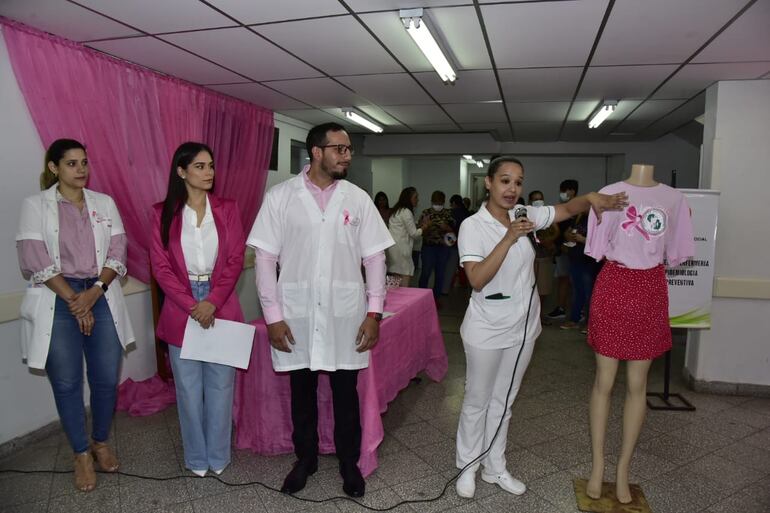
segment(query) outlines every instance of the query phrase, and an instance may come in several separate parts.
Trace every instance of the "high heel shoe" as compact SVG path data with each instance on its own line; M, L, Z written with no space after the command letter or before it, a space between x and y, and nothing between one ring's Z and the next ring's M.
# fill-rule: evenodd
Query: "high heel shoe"
M117 458L109 445L105 442L97 442L93 441L91 445L91 453L103 472L116 472L120 466Z
M75 487L79 490L85 492L90 492L96 487L96 476L93 465L93 460L89 452L79 453L74 455L74 473Z

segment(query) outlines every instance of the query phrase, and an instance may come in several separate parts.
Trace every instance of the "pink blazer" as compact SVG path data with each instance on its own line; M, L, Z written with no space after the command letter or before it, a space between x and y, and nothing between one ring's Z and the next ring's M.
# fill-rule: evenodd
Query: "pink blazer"
M185 329L190 310L198 302L193 298L181 244L181 211L173 220L170 227L168 248L163 248L160 226L162 202L153 206L153 225L150 255L153 275L165 294L165 298L157 326L156 333L159 338L170 344L181 347ZM243 322L244 318L238 296L235 287L243 267L245 244L245 236L242 226L239 210L235 201L208 195L219 241L217 255L211 278L211 290L206 300L216 305L215 318Z

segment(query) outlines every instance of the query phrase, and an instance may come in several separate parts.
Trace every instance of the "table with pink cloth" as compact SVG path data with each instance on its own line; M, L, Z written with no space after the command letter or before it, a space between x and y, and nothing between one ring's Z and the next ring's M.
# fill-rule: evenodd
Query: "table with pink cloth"
M362 440L359 466L364 476L370 475L377 467L377 448L385 436L380 415L387 410L388 404L422 370L434 381L441 381L447 372L448 360L431 289L397 288L388 291L384 311L395 314L381 321L379 343L372 351L369 367L359 372L358 385L362 430ZM237 448L248 449L263 455L293 453L289 374L273 372L266 326L261 319L254 322L257 327L250 365L247 371L239 370L236 375L235 393L233 413L236 433L235 442ZM319 378L318 395L319 417L319 451L324 454L334 453L332 401L328 377L323 372Z

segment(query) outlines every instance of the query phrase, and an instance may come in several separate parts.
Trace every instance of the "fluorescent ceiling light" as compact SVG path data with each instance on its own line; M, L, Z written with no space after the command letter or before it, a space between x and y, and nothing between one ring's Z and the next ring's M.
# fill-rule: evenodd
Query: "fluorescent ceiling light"
M614 100L604 100L600 106L594 113L591 117L588 123L589 129L597 128L603 122L614 112L618 102Z
M476 161L476 163L477 167L482 168L483 166L483 165L482 161L478 160L480 161Z
M488 164L490 163L490 159L482 159L482 160L484 164Z
M376 133L380 133L383 132L383 128L379 125L360 114L352 108L346 108L342 109L347 119Z
M456 79L456 73L423 19L423 8L416 9L402 9L399 13L405 28L414 41L438 74L444 83L454 83Z
M472 155L468 154L464 154L463 157L464 159L469 160L473 160L473 159Z

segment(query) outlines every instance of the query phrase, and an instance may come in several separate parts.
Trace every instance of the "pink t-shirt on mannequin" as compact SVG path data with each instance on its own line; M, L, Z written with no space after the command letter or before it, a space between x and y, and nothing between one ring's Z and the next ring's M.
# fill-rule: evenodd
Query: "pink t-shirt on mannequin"
M632 185L625 182L617 182L602 188L599 192L604 194L627 193L629 203L625 210L616 212L603 212L601 224L597 224L597 217L592 210L589 217L587 241L585 247L585 253L599 261L603 258L633 269L650 269L666 261L669 266L679 265L694 254L693 231L689 207L685 197L681 192L664 184L647 187Z

